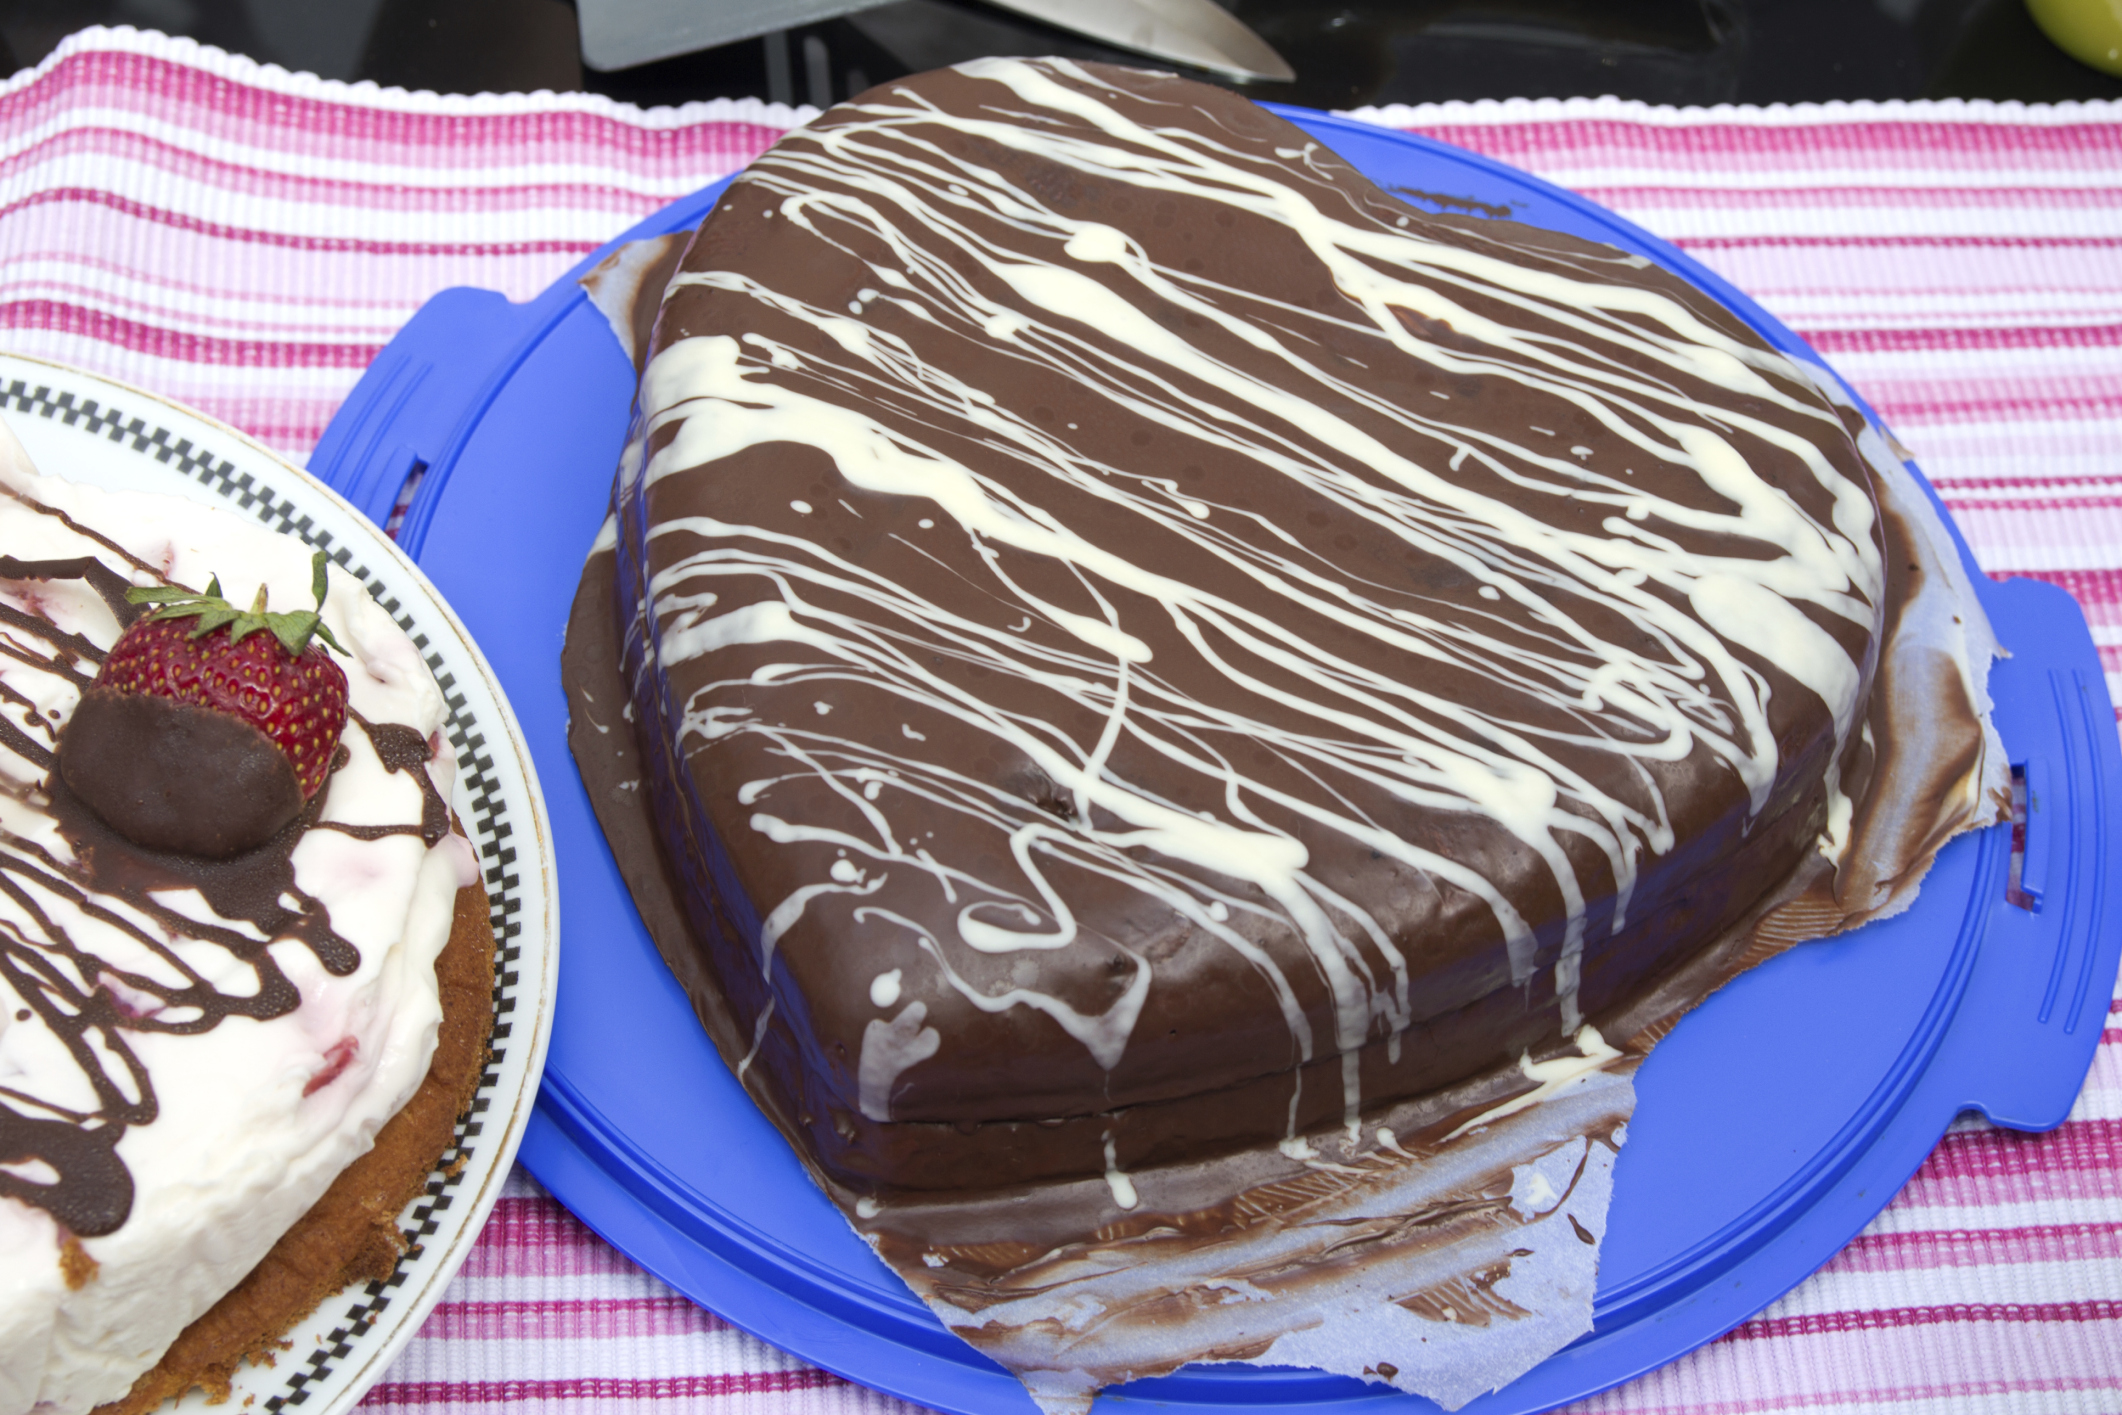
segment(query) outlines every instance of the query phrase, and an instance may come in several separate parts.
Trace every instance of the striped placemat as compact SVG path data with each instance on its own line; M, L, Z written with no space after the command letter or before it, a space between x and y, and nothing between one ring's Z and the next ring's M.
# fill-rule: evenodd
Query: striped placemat
M740 166L804 113L746 101L641 111L582 94L439 97L322 82L154 34L86 31L0 89L0 341L183 399L300 459L376 351L436 289L469 283L525 298L645 213ZM1361 115L1491 153L1607 203L1720 271L1826 352L1914 450L1989 570L2062 583L2087 607L2115 690L2122 680L2122 106L1938 103L1676 111L1575 100L1434 106ZM1581 1408L1606 1412L2122 1411L2122 1009L2116 1012L2073 1118L2051 1136L2021 1136L1963 1123L1873 1225L1819 1274L1728 1337ZM596 1239L519 1173L451 1294L366 1402L375 1411L702 1409L840 1414L907 1408L789 1358L675 1296Z

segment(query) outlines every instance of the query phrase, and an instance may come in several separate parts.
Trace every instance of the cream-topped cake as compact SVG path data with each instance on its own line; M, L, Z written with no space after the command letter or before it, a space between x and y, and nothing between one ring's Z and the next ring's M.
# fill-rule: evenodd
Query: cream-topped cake
M477 886L476 856L448 816L455 761L441 741L447 708L419 650L352 577L333 567L320 617L344 653L348 717L327 783L265 845L216 861L132 845L68 792L59 772L69 720L126 622L152 607L126 603L127 589L223 582L246 603L261 584L275 611L309 605L312 550L234 515L174 497L114 492L36 475L13 437L0 430L0 1248L0 1415L69 1415L124 1398L185 1329L238 1284L363 1152L427 1077L443 1012L435 971L465 889Z

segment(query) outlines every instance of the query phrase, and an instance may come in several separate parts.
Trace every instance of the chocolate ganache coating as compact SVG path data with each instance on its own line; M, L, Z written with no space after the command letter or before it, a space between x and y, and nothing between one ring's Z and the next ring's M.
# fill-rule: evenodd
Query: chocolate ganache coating
M665 296L616 493L616 624L657 822L715 986L750 1050L737 1060L827 1176L863 1192L963 1190L1176 1162L1334 1125L1559 1044L1729 926L1833 830L1871 767L1859 724L1885 609L1880 517L1854 414L1707 296L1636 256L1503 220L1425 215L1381 191L1304 133L1231 94L1166 76L1056 61L989 60L876 88L787 136L736 181L697 234Z

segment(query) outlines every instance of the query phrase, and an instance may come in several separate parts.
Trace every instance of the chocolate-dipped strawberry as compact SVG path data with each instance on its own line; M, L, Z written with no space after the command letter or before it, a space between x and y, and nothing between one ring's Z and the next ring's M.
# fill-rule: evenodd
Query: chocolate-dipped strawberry
M224 859L261 845L298 816L328 777L347 715L347 679L323 646L345 653L315 611L269 612L262 584L251 608L242 611L222 598L217 577L202 594L177 585L128 590L129 603L156 606L126 627L69 721L59 744L58 771L66 786L117 832L143 848ZM327 590L324 552L314 556L313 594L320 610Z

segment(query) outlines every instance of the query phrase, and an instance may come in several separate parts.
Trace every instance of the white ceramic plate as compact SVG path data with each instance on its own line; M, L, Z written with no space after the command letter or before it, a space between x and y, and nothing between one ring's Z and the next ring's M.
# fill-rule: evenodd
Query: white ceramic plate
M236 1378L233 1408L273 1415L295 1406L305 1415L337 1415L352 1408L417 1330L468 1253L502 1189L536 1096L550 1029L557 956L556 874L543 798L512 711L478 649L423 575L381 531L323 484L232 428L136 388L42 360L0 354L0 411L42 472L105 486L173 494L242 514L326 549L397 619L427 656L452 712L450 739L459 760L454 804L481 859L497 943L492 1052L470 1113L421 1196L400 1217L410 1249L388 1281L341 1291L287 1334L292 1345L273 1366L247 1367ZM179 1409L205 1411L205 1398L196 1392Z

